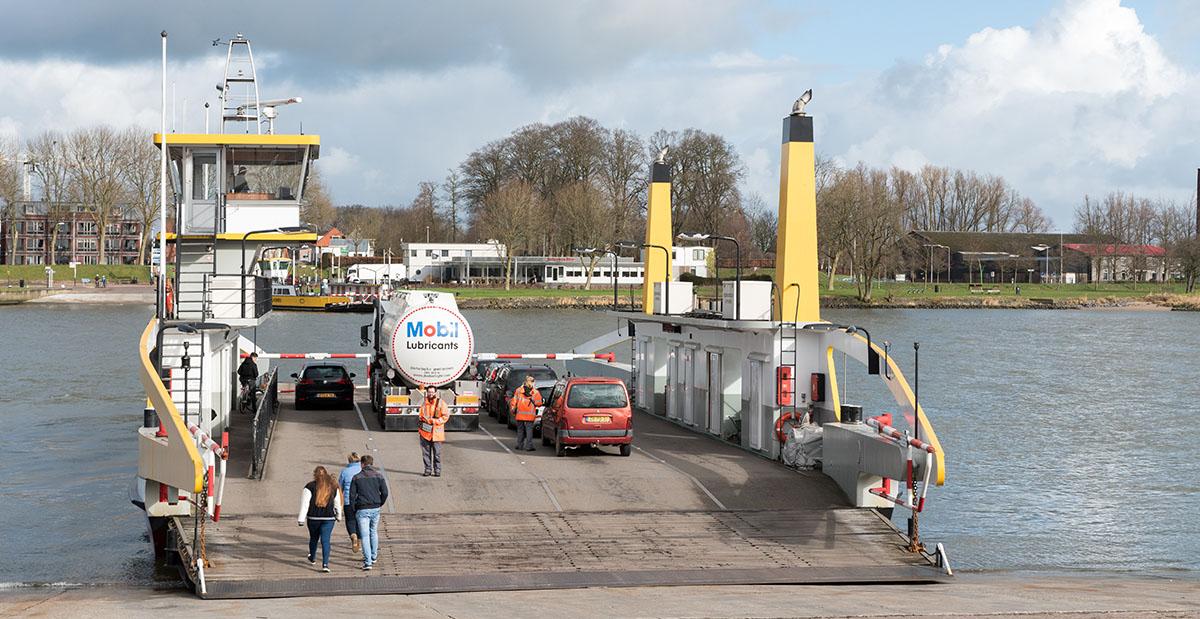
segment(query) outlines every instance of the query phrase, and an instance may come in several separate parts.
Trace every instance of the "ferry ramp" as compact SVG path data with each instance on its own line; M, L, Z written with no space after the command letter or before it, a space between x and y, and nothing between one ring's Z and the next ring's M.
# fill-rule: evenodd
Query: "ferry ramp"
M220 522L207 524L204 543L207 560L202 597L239 598L372 593L415 593L658 585L866 583L929 582L943 579L926 556L904 551L905 541L887 520L872 510L850 508L833 481L818 473L797 472L727 444L640 412L635 419L635 451L623 458L613 449L584 449L559 457L535 439L536 452L516 452L514 433L484 414L479 431L447 433L441 478L425 478L416 433L382 431L365 401L354 410L296 410L284 395L262 479L229 478ZM382 510L380 555L373 571L360 571L361 555L352 551L342 522L336 527L329 575L307 563L307 528L296 525L301 490L319 464L336 476L351 451L373 455L389 482L391 497ZM231 460L248 457L234 440Z

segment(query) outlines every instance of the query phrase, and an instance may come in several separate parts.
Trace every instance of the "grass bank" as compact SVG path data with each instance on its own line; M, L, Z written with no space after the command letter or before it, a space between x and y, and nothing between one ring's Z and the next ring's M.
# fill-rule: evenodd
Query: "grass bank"
M106 276L111 283L127 280L137 280L137 283L148 283L150 279L149 267L142 265L78 265L74 271L67 265L56 265L52 267L54 271L54 280L56 284L69 283L76 279L94 279L99 276ZM21 279L25 280L27 286L44 286L46 280L45 265L0 265L0 281L5 285L16 285Z

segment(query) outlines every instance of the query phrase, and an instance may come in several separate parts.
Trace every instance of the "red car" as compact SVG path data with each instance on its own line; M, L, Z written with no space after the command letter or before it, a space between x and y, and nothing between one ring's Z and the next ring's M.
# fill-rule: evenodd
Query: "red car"
M586 378L577 377L561 380L555 385L542 418L542 445L554 444L556 456L563 456L565 447L618 445L622 456L630 456L632 449L633 432L632 425L632 410L624 383L617 378L595 377Z

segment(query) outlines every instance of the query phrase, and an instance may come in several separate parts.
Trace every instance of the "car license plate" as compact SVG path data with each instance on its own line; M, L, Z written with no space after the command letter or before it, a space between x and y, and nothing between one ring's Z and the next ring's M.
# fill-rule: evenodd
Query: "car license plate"
M333 398L337 397L337 394L333 393L321 393L317 394L318 399L319 398Z
M609 423L611 420L611 416L601 415L591 415L583 417L586 423Z

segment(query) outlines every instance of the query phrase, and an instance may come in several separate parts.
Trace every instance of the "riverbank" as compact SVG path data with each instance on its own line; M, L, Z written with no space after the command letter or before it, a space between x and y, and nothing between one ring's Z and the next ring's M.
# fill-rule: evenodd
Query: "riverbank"
M958 576L953 583L932 585L740 586L601 588L551 591L519 591L414 595L386 595L234 600L200 600L187 591L115 586L18 588L0 591L0 615L38 617L83 616L161 617L164 612L192 612L230 616L296 616L339 615L427 617L474 617L519 616L534 612L549 615L643 617L899 617L952 616L999 617L1200 617L1200 584L1195 580L1111 576L973 575Z
M835 309L1033 309L1066 310L1166 311L1200 311L1200 296L1146 291L1137 294L1106 291L1090 294L1068 295L1074 291L1053 290L1054 295L1044 295L1049 290L1035 290L1022 296L1014 294L928 294L917 290L905 295L890 291L866 303L846 294L821 295L821 307ZM497 288L433 288L455 293L460 308L498 310L521 309L606 309L612 306L611 290L595 290L524 288L505 290ZM0 305L23 303L67 304L152 304L156 301L154 287L143 284L110 284L105 288L79 286L54 289L0 289ZM641 291L636 289L631 297L628 290L622 290L618 302L622 309L641 308Z

